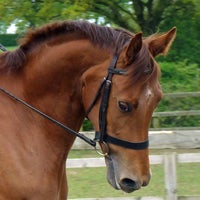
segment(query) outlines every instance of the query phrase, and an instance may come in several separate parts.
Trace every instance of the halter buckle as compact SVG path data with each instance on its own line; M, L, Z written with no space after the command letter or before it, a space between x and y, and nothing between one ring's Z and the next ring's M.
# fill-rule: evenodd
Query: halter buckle
M99 142L99 145L101 150L97 149L96 145L95 147L95 151L100 155L105 157L109 156L109 148L106 142L102 141L104 142Z

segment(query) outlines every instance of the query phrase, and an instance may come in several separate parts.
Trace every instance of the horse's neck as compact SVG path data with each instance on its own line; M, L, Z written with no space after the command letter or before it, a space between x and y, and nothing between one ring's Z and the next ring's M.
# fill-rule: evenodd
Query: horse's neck
M41 108L44 112L56 118L62 122L77 130L79 129L84 118L84 112L82 104L82 98L81 93L82 87L80 79L83 73L93 66L102 62L108 58L108 54L99 49L92 46L89 42L85 40L86 41L76 41L50 47L43 48L42 52L39 53L31 59L30 66L25 66L24 88L24 92L28 101L32 103L37 107Z
M33 56L27 58L27 65L17 72L6 76L0 75L0 85L40 110L75 130L79 129L84 118L84 109L82 103L82 90L81 77L88 69L105 61L109 56L97 49L93 47L88 43L78 42L72 42L68 44L59 45L52 47L45 47L40 51L36 52ZM10 149L9 154L17 155L17 159L20 158L25 167L27 164L27 169L31 169L36 165L41 169L47 168L52 170L56 170L56 174L62 171L67 154L75 138L62 129L36 113L28 109L14 100L9 98L5 95L1 93L0 114L0 125L1 139L3 143L0 150L5 149ZM31 162L27 162L27 155L31 155ZM21 163L17 160L16 163ZM48 157L48 163L46 160ZM31 163L36 163L35 165Z

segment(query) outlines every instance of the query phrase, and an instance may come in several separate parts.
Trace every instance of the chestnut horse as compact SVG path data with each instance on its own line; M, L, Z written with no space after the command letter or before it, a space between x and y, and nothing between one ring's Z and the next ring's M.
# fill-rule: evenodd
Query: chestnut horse
M66 161L68 153L77 135L93 146L99 141L107 166L107 181L116 189L120 189L126 192L131 192L147 185L150 179L150 173L148 153L148 129L153 111L162 97L162 93L159 83L159 66L153 58L160 54L166 54L175 36L176 28L162 34L157 34L144 38L141 33L133 34L125 30L99 26L83 21L66 21L49 24L38 29L30 31L21 39L20 45L16 50L0 54L0 178L0 200L63 200L67 198ZM86 116L92 121L96 134L94 141L85 137L77 132Z

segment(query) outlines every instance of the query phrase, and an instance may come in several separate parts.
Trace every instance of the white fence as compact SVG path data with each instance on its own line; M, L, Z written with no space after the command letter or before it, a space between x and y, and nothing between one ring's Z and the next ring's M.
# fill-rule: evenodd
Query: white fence
M200 115L200 110L185 110L183 111L173 111L159 112L155 112L153 113L153 117L161 117L178 116L193 116ZM163 95L165 99L166 97L172 99L188 97L198 97L200 96L200 92L181 92L177 93L168 93Z
M200 130L174 130L172 131L149 131L150 148L153 149L172 148L200 148ZM86 143L82 140L78 138L77 138L74 144L73 145L72 149L91 149L91 146ZM94 138L94 132L83 132L83 134L91 138L91 139Z
M159 155L150 155L150 163L153 164L163 164L164 166L165 182L166 196L166 200L200 200L200 196L186 197L178 197L176 191L177 191L176 176L176 163L185 163L200 162L200 153L193 153L181 154L171 153L173 154ZM82 158L80 159L68 159L67 162L67 168L75 168L94 167L105 167L105 165L104 158ZM79 199L80 200L132 200L163 200L163 198L157 197L146 197L136 198L132 197L122 198L118 198L114 197L116 198L99 198Z
M185 163L200 162L200 134L200 130L175 130L171 131L149 131L150 149L163 149L167 148L172 149L187 148L185 149L197 148L199 149L199 153L185 154L180 154L176 155L175 153L167 155L150 155L150 162L153 166L153 164L163 164L164 166L165 178L166 200L200 200L200 196L190 197L189 196L185 197L178 197L176 191L177 191L176 178L176 163ZM67 167L70 168L95 167L101 167L105 166L104 158L83 158L81 159L69 159L67 162ZM80 199L83 200L164 200L160 197L142 197L138 198L130 197L124 198L98 198ZM73 146L73 149L86 149L91 148L90 146L78 139L77 138ZM94 132L87 132L86 135L91 138L94 136Z

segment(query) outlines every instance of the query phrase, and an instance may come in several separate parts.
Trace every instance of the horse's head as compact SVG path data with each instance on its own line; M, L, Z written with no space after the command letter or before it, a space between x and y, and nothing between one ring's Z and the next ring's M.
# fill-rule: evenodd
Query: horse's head
M109 150L108 155L105 156L107 167L107 178L109 183L116 189L121 189L126 192L131 192L138 189L142 186L146 186L149 182L151 176L149 164L148 151L148 130L153 111L162 97L162 93L159 82L159 69L154 57L160 54L166 54L175 36L176 27L164 34L156 35L142 39L142 34L140 33L133 35L129 43L125 45L119 55L112 57L110 61L112 63L107 77L105 72L108 68L108 61L89 70L84 76L83 102L86 111L96 95L96 101L94 101L88 115L94 126L96 132L101 134L96 136L104 151L108 148ZM106 81L99 87L101 81L105 76L109 85L106 90L107 85ZM97 90L100 93L98 98ZM100 119L98 117L100 111ZM106 92L108 93L106 98Z

